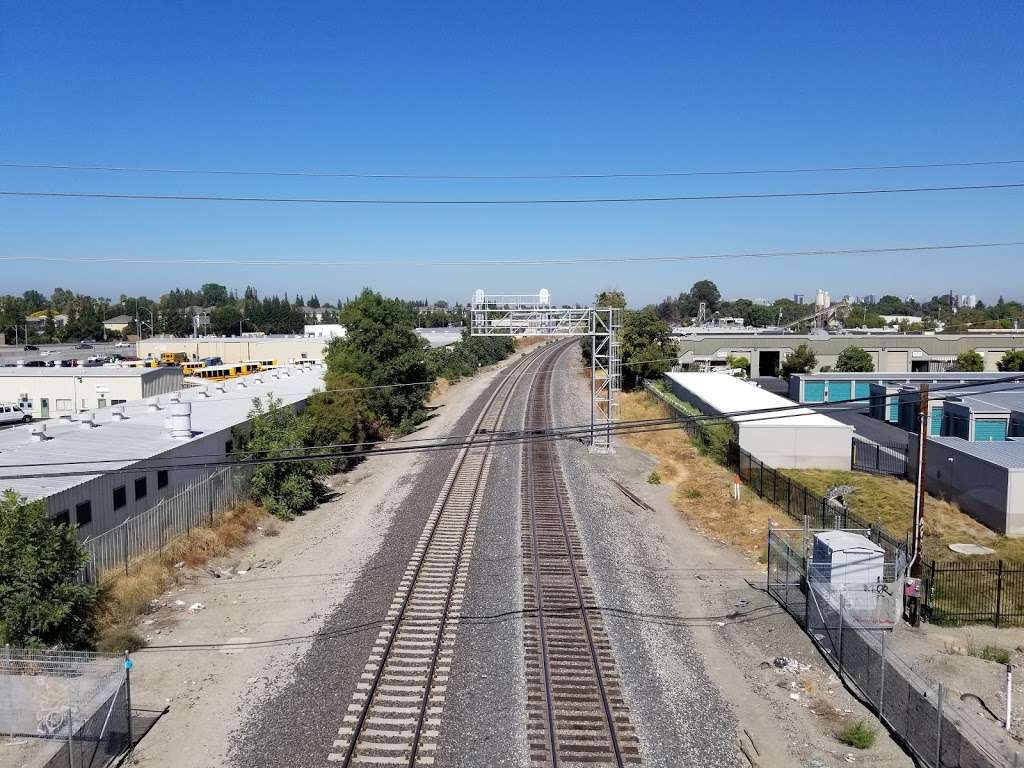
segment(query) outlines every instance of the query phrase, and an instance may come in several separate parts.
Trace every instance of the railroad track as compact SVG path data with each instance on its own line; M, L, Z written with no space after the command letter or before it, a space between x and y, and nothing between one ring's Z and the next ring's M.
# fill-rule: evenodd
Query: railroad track
M638 744L621 691L621 685L600 610L589 608L595 601L555 442L529 441L523 444L522 506L523 510L522 545L524 622L523 633L527 683L527 733L531 762L536 766L624 766L640 762ZM544 365L534 379L527 406L526 431L551 427L551 365Z
M486 439L479 445L470 444L459 451L395 594L328 757L330 764L390 766L429 766L435 763L439 727L479 513L492 455ZM548 351L517 360L488 399L472 430L474 434L492 432L499 427L516 386L533 362L551 357Z

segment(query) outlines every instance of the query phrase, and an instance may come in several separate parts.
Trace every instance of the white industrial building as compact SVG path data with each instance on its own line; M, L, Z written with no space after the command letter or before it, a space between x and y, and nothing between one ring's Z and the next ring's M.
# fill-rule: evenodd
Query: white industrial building
M205 337L193 338L163 337L157 336L137 342L137 354L139 358L158 357L164 352L185 354L195 360L211 357L220 357L224 363L234 363L252 360L277 360L280 365L301 360L322 361L328 338L323 337L289 336L275 336Z
M162 395L181 389L183 385L182 370L176 367L140 368L76 367L72 368L2 367L0 371L0 402L17 403L30 412L35 419L50 419L87 410L100 409L130 401Z
M706 373L669 373L664 376L671 391L680 399L691 404L705 414L724 416L734 425L739 446L767 465L776 468L810 468L850 470L853 427L806 408L795 407L792 401L726 374Z
M314 389L323 389L323 371L321 366L288 367L204 387L193 388L84 413L50 422L36 423L0 431L0 491L10 489L30 501L44 498L50 518L79 525L81 539L95 536L152 507L207 471L205 464L222 462L233 449L234 429L247 425L253 399L272 395L286 406L302 409Z

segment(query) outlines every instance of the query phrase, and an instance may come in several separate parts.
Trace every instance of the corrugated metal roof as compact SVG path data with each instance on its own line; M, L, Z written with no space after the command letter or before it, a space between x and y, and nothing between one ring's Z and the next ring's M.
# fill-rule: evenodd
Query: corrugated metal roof
M36 377L51 378L117 378L135 378L149 376L169 375L175 372L180 375L180 368L167 367L159 368L131 367L113 367L96 366L92 367L0 367L0 377L21 378L32 378Z
M928 439L932 442L950 448L960 453L978 458L1008 469L1014 471L1024 470L1024 440L988 441L969 441L954 437L934 437Z
M679 384L720 414L757 410L786 409L775 413L770 412L761 416L756 414L729 417L731 421L745 425L834 427L852 431L853 428L808 408L795 408L793 401L726 374L718 373L666 373L667 377Z
M85 482L106 471L125 467L154 457L208 434L230 428L247 421L253 398L272 394L287 406L304 400L317 388L323 388L323 372L321 367L289 368L289 377L275 378L263 373L264 382L258 382L259 374L225 382L226 393L216 392L214 386L182 390L177 393L183 402L192 403L192 439L171 438L164 421L170 414L170 395L125 403L126 421L113 421L111 407L95 411L96 428L85 428L78 420L68 423L46 421L47 440L40 442L31 440L32 425L0 431L0 489L10 488L30 500L47 496ZM75 476L16 479L16 475L79 470L83 473ZM100 462L105 459L125 460L70 466L44 466L68 462ZM149 411L149 402L157 399L163 408L158 411ZM211 392L209 399L199 396L202 389ZM247 385L240 389L241 380Z

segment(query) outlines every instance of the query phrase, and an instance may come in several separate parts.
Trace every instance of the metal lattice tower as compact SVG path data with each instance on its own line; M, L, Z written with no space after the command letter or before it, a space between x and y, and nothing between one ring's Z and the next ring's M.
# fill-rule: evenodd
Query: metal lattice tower
M561 308L550 305L550 292L543 288L538 294L486 294L482 289L475 291L470 310L470 333L474 336L497 336L591 337L591 452L613 452L612 429L617 409L617 394L621 388L621 360L619 336L622 311L614 308Z

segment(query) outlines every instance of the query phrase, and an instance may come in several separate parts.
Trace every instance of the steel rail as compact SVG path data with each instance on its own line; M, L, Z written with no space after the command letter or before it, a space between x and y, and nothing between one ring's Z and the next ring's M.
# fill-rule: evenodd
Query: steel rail
M389 633L385 646L353 728L353 733L341 763L344 768L350 768L357 751L373 702L404 619L443 516L440 512L434 520L423 548L415 564L414 573ZM536 358L530 355L519 360L513 369L506 373L501 383L489 397L473 427L474 434L489 416L500 394L501 398L496 420L500 420L520 379ZM440 508L442 513L451 499L458 478L474 445L473 438L460 452L444 489ZM429 703L430 684L428 680L426 695L421 703L409 765L414 765L423 723ZM457 567L453 573L438 638L443 638L444 621L447 615L457 571ZM463 545L472 517L472 506L475 501L475 496L471 498L461 541ZM433 651L431 663L431 677L436 669L437 655L440 649L439 641ZM483 460L476 480L475 491L479 491L480 481L487 463ZM490 447L485 440L481 440L483 450L489 451Z
M529 506L534 593L538 635L538 645L544 676L544 694L547 712L548 741L551 767L557 768L560 760L554 703L555 682L551 671L546 628L544 624L543 590L540 552L541 544L537 521L538 513L536 494L539 483L547 481L549 474L558 521L558 532L552 535L560 537L565 549L566 566L572 578L572 587L577 603L576 608L586 641L586 652L593 669L595 686L606 725L612 752L617 768L625 768L626 762L611 700L608 691L594 629L590 620L584 594L583 578L576 563L575 550L568 520L571 511L566 508L565 491L558 479L562 471L556 448L550 444L542 445L535 452L533 442L524 445L527 500ZM550 370L553 366L548 366L548 370L536 377L532 384L527 409L527 429L539 427L538 422L550 422L551 405Z

